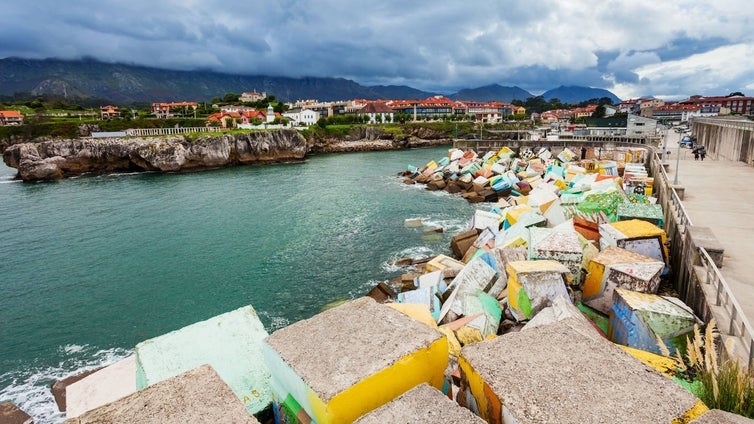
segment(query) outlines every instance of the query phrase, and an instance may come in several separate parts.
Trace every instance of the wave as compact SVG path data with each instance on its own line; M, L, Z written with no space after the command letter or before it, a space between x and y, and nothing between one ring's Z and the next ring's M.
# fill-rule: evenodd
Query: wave
M400 265L398 261L404 258L423 259L436 255L435 251L425 245L418 246L415 246L403 249L391 255L388 260L381 264L381 269L386 272L393 273L409 269L412 265Z
M114 363L132 354L131 350L119 348L105 349L100 349L87 345L71 345L60 346L58 350L62 358L57 366L49 366L39 367L32 365L0 375L0 382L8 382L8 385L0 389L0 399L7 400L13 403L30 415L37 423L59 423L65 421L65 415L59 411L50 388L52 383L61 379Z

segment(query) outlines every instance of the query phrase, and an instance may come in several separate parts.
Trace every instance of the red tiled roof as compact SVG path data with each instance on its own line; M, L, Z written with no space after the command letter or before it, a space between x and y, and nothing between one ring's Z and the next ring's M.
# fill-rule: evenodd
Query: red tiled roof
M0 116L7 118L23 118L23 116L20 112L13 110L2 110L4 111L0 111Z

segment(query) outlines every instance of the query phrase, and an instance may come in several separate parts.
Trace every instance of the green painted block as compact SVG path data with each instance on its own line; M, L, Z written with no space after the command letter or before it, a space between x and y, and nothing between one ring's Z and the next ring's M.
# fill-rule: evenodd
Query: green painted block
M205 364L210 364L251 413L257 413L271 403L270 375L263 358L261 348L264 338L268 335L252 306L249 305L140 343L136 345L137 389L141 390L156 383Z

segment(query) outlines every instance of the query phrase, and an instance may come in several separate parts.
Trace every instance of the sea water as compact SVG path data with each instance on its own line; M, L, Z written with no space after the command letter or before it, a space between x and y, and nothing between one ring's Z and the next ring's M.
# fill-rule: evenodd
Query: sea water
M475 208L460 197L404 184L397 174L411 164L419 166L447 155L448 146L429 149L311 156L304 163L263 166L246 166L186 174L141 173L86 176L47 183L22 183L13 180L15 170L0 164L0 401L12 401L42 422L61 422L49 388L54 380L117 361L131 353L136 343L251 303L269 332L314 315L330 302L362 296L376 284L407 271L392 264L395 259L406 256L419 257L447 253L451 236L464 230ZM418 217L445 228L442 238L425 237L421 228L405 228L404 219Z

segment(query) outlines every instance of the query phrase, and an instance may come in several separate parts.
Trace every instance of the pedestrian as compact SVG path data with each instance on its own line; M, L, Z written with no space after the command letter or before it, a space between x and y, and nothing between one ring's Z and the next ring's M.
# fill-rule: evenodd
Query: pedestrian
M697 160L699 160L700 156L700 154L698 150L696 149L693 150L694 155L694 159Z
M699 152L699 153L701 160L702 161L703 161L706 155L706 149L703 147L702 147Z

